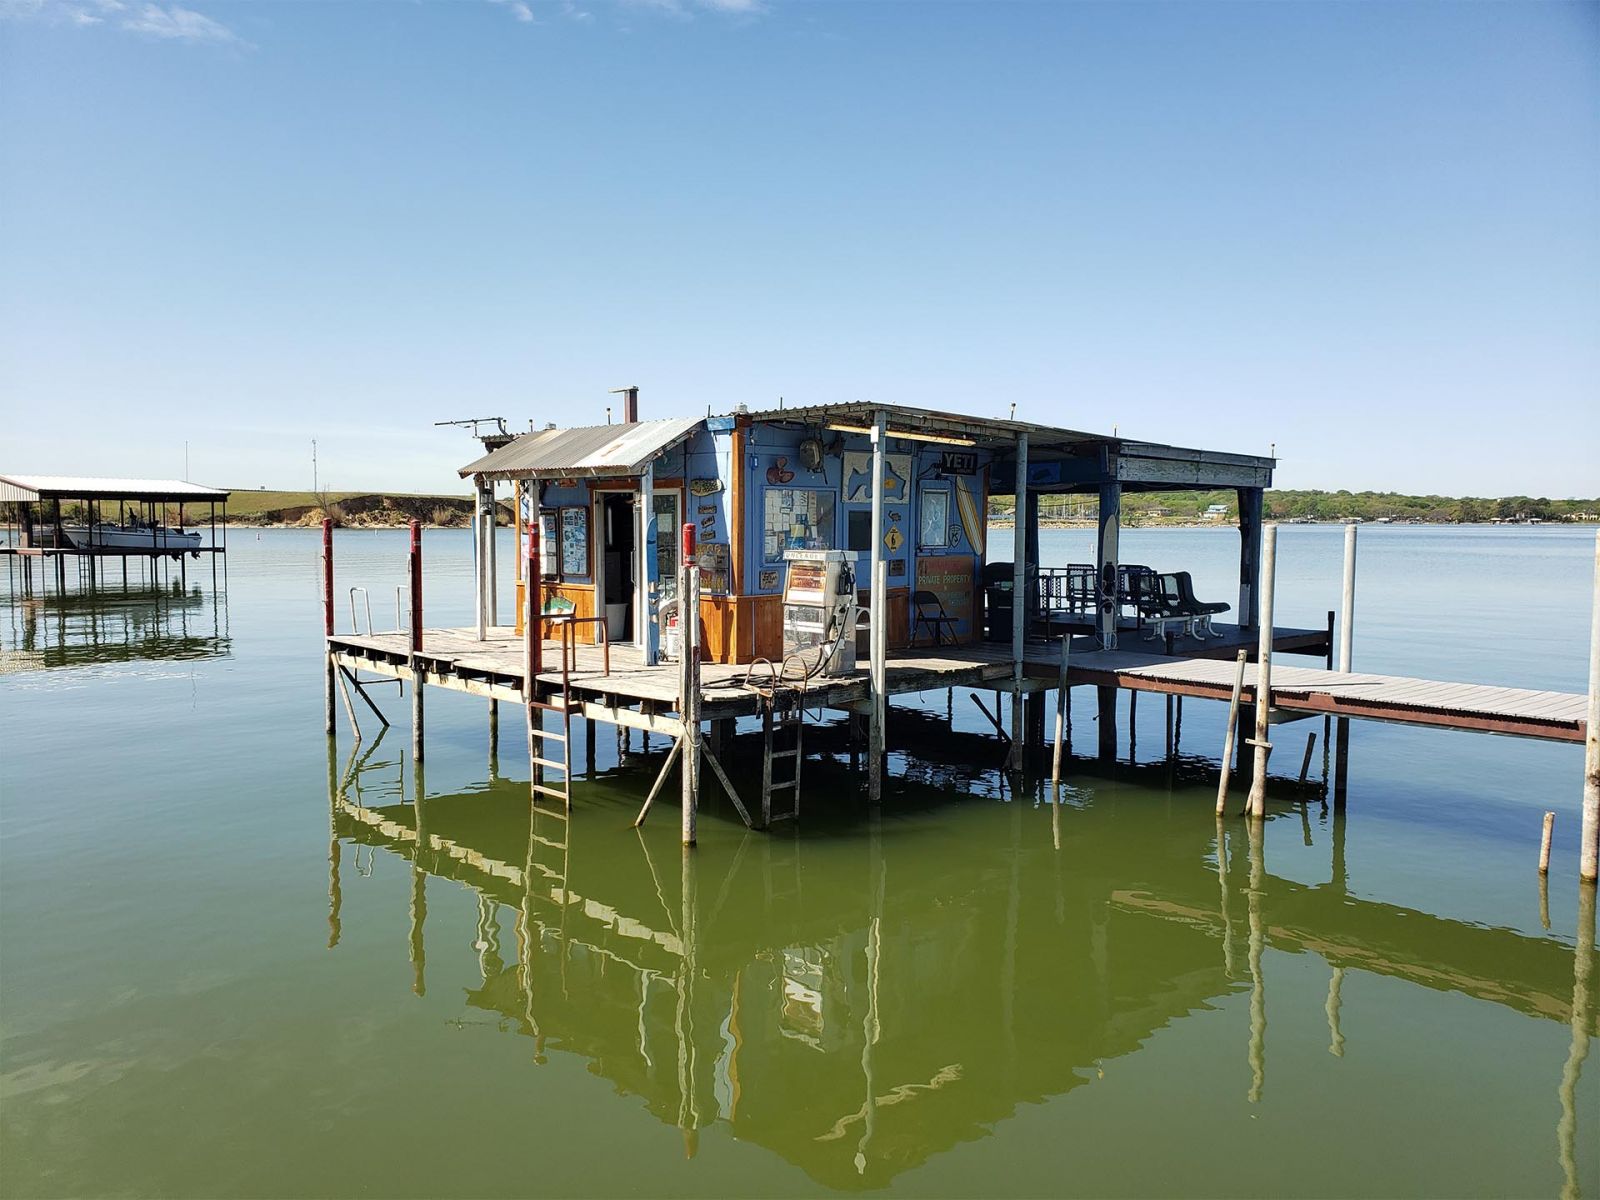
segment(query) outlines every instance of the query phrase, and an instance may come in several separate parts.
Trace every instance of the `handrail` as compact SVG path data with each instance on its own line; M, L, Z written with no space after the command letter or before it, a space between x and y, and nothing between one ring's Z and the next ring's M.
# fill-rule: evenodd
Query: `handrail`
M352 633L360 634L360 626L357 618L356 599L356 593L361 592L364 600L367 620L367 633L369 637L373 632L370 595L365 587L353 586L349 589L349 598L352 626Z
M576 669L576 627L580 624L596 624L599 630L598 637L602 651L603 665L602 676L610 676L611 665L608 630L606 624L606 618L597 616L581 617L565 613L542 614L540 619L559 631L559 640L562 646L563 668L564 673L569 670L568 660L571 660L570 669Z

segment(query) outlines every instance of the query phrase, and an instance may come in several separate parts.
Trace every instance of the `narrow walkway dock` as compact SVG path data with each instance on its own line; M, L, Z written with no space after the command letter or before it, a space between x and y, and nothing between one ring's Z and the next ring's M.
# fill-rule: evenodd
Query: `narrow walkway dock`
M1583 695L1363 673L1343 673L1311 668L1273 665L1270 682L1274 712L1367 719L1468 730L1582 744L1585 738L1587 697ZM1229 702L1235 671L1235 663L1209 658L1174 658L1138 652L1091 650L1072 656L1069 682ZM1243 703L1254 704L1258 677L1256 664L1246 664ZM1030 673L1040 677L1049 674L1043 664L1030 663Z

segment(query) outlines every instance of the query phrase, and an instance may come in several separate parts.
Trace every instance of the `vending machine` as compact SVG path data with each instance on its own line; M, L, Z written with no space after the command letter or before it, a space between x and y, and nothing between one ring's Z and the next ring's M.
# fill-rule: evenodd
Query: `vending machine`
M855 626L859 612L853 556L841 550L789 550L784 553L787 567L783 600L785 657L799 653L808 663L808 673L823 675L848 675L856 670Z

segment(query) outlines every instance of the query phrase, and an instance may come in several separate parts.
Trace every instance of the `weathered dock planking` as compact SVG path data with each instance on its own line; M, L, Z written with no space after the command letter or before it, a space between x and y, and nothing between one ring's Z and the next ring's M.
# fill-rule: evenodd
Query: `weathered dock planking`
M1284 714L1327 715L1468 730L1582 744L1586 736L1585 695L1362 673L1344 673L1274 664L1270 678L1271 708ZM1170 658L1146 653L1084 649L1074 648L1069 682L1228 702L1235 673L1234 663L1207 658ZM1256 664L1246 664L1242 700L1247 705L1255 704L1259 672ZM1036 670L1041 679L1047 674L1042 662Z
M638 646L611 646L609 674L601 648L581 644L573 649L573 663L565 683L584 706L583 715L662 733L679 733L679 673L674 663L644 667ZM508 702L522 702L526 676L523 639L504 627L489 630L482 642L471 628L426 630L422 650L414 654L428 684ZM971 686L1000 691L1011 687L1012 660L1008 646L977 645L889 653L887 661L887 687L891 694L902 695L934 688ZM770 676L764 666L704 663L700 667L702 720L758 714L764 704L760 693L745 684L768 685ZM339 665L391 678L411 679L413 654L406 633L338 634L327 637L328 651ZM864 668L850 676L813 680L805 692L807 704L852 711L859 709L869 696L869 674ZM537 677L543 691L557 692L563 687L560 644L546 640L543 671Z

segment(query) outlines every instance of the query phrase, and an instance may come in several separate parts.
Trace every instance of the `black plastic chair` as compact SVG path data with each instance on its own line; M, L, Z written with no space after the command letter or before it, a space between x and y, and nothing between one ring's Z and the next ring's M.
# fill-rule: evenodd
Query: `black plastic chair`
M949 644L954 644L956 640L954 619L947 614L938 595L928 590L919 590L912 595L913 617L911 640L916 641L919 627L931 632L933 646L945 645L947 634Z
M1198 600L1194 593L1190 572L1173 572L1178 610L1194 619L1194 637L1219 636L1212 626L1212 616L1230 611L1230 605L1223 602L1203 602Z

